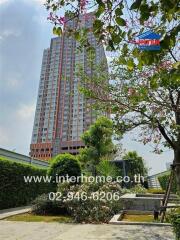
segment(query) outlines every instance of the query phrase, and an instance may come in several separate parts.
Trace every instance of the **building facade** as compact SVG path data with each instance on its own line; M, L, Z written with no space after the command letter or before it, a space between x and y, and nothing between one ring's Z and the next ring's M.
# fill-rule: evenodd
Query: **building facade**
M78 91L79 80L76 74L75 75L77 64L81 65L86 73L91 76L93 71L89 66L87 60L87 53L85 49L78 51L78 44L73 37L68 36L67 32L70 28L72 29L77 28L79 23L74 19L65 24L62 36L51 39L51 43L50 48L44 50L42 64L39 88L33 130L32 139L30 147L30 156L36 158L49 160L53 156L61 153L68 152L72 154L77 154L79 148L83 147L84 145L80 139L81 134L97 119L97 112L92 109L92 99L87 99ZM88 39L91 45L93 45L95 49L95 65L106 60L104 49L102 45L98 44L92 32L88 32ZM93 20L93 16L90 12L86 17L82 16L80 24L87 28L92 28Z

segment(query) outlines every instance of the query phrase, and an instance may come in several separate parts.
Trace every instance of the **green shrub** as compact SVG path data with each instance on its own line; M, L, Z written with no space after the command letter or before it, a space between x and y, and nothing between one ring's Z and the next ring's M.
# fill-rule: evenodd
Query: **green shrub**
M129 193L144 194L148 192L146 188L145 188L140 184L135 185L134 187L128 188L122 188L122 193L124 194Z
M81 185L72 185L65 183L59 185L58 192L62 192L64 197L64 193L70 193L69 198L67 195L66 201L64 201L66 207L69 213L73 218L75 222L82 223L82 222L89 223L109 222L109 221L113 215L118 213L122 209L122 205L120 200L111 199L111 200L106 197L101 198L97 196L102 196L101 193L109 194L113 196L113 194L118 193L118 197L122 195L120 185L116 183L106 183L102 184L96 183L85 183ZM93 193L95 195L93 198Z
M59 185L58 192L62 193L61 194L61 198L56 199L56 198L52 201L50 197L50 194L56 194L56 192L50 192L47 194L43 194L39 196L33 201L33 205L32 209L33 213L38 214L44 215L47 214L65 214L69 211L67 211L67 207L65 203L64 198L67 198L68 192L70 188L70 184L68 182L64 182L60 184Z
M106 223L110 220L113 215L118 213L122 209L122 205L120 199L108 199L105 197L101 199L100 198L96 199L96 197L92 198L93 194L99 194L95 196L102 196L98 193L113 194L118 193L119 198L122 194L122 190L119 184L115 183L106 183L102 184L94 183L86 183L79 185L73 185L67 182L63 182L58 185L57 193L61 193L61 197L62 198L50 201L48 194L43 195L39 197L34 201L33 212L39 214L43 214L64 213L68 213L73 218L74 222L83 223L98 223L102 222ZM85 195L88 198L84 199Z
M60 202L55 200L53 201L52 202L49 198L49 194L43 194L39 196L33 201L33 203L32 212L36 214L44 215L53 214L67 214L67 210L64 205L65 204L60 204Z
M168 183L170 175L171 174L164 174L166 175L159 176L158 179L163 190L166 190ZM177 183L175 177L174 177L172 186L171 191L173 193L177 193L177 188L178 190L177 186Z
M147 193L147 189L142 186L143 185L139 184L136 185L128 190L130 190L130 193L138 193L143 194Z
M180 208L179 208L175 210L170 211L172 212L170 214L169 212L168 219L171 223L173 227L174 232L176 237L176 240L180 240Z
M116 165L108 160L106 159L102 159L104 160L101 160L99 164L97 166L97 171L100 176L104 176L106 177L110 176L115 179L116 177L121 175L121 172L117 166L116 168Z
M65 153L67 154L60 154L55 157L52 161L49 168L48 173L52 178L53 182L56 178L56 176L64 176L68 175L69 177L74 176L76 177L81 175L81 170L80 165L75 156Z
M45 193L52 191L52 185L48 183L44 183L43 181L39 183L32 182L30 183L25 183L24 178L24 176L45 176L47 171L46 169L42 169L30 166L30 165L13 162L6 160L0 158L0 177L1 181L0 192L0 209L10 208L15 207L26 205L28 204L40 194Z

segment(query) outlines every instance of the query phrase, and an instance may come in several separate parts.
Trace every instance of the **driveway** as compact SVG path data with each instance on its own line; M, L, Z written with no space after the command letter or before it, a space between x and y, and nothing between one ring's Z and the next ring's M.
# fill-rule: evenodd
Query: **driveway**
M173 235L171 227L144 226L130 225L112 225L104 224L100 225L86 224L63 224L57 223L29 222L13 222L1 220L0 223L0 240L173 240L175 239Z

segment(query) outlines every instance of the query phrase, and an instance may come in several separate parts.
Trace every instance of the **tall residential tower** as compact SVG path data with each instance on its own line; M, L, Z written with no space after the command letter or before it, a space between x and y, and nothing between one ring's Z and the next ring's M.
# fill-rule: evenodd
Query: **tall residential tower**
M85 49L82 51L77 51L78 43L71 37L67 36L67 28L77 28L77 20L74 19L66 23L64 27L64 31L61 37L51 39L51 43L50 48L44 50L42 64L38 96L33 129L32 139L30 147L30 157L48 160L53 156L59 153L68 152L72 154L77 154L79 148L83 147L84 145L80 139L80 137L85 130L97 119L97 113L92 108L92 99L86 99L78 90L79 80L75 73L76 64L80 64L88 75L92 76L92 70L87 63L87 53ZM88 37L89 43L95 47L95 65L106 60L105 53L102 45L98 44L92 32L88 32ZM81 22L80 24L87 28L92 28L93 20L93 14L89 13L88 15L81 17Z

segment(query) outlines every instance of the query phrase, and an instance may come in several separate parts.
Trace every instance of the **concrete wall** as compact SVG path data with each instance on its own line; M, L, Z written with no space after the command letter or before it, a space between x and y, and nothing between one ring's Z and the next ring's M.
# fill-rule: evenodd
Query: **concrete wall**
M146 196L142 197L137 197L136 194L126 194L121 197L121 199L123 204L123 208L127 210L132 210L149 211L153 211L155 207L160 208L163 197L158 197L160 198L154 197L155 198Z

